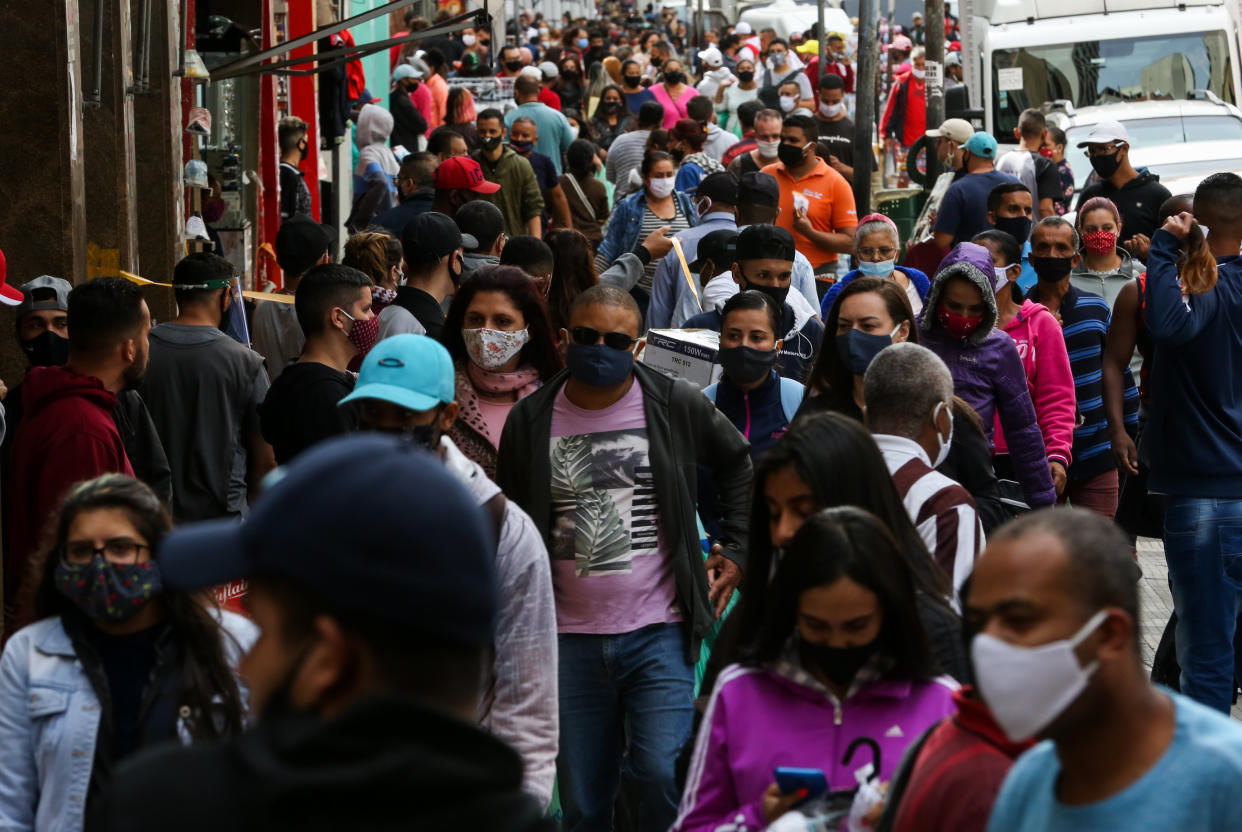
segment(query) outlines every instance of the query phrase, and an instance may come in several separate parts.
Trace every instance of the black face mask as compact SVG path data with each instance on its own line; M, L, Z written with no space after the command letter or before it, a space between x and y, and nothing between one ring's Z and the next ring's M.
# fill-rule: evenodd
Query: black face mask
M664 80L667 85L674 86L681 84L685 81L685 73L678 71L673 71L675 72L665 73Z
M732 382L740 384L749 384L767 377L771 371L778 357L777 349L763 350L743 345L737 347L721 348L718 352L719 361L725 374Z
M522 65L521 60L515 61L506 61L504 65L507 71L515 72L521 69Z
M1094 171L1103 179L1108 179L1117 171L1120 165L1119 151L1115 151L1110 155L1090 156L1090 163Z
M782 143L778 148L778 159L787 167L796 167L804 161L804 148Z
M754 80L755 75L754 71L740 71L736 74L739 80L744 83L748 83Z
M20 341L21 347L28 359L30 366L40 367L45 366L62 366L68 361L69 344L67 339L48 329L34 338Z
M630 88L638 88L641 83L641 76L633 76L627 75L623 76L625 85Z
M781 287L774 286L758 285L751 282L747 278L746 285L742 290L752 290L757 291L769 296L776 302L778 308L783 309L790 289L789 285ZM746 279L744 275L742 279Z
M485 151L490 152L499 147L502 141L502 137L498 136L491 136L487 137L481 137L478 139L480 148Z
M303 161L308 157L309 149L308 141L307 143L304 139L298 146L298 148L300 155L300 160Z
M1019 244L1025 242L1029 237L1032 225L1032 219L1023 216L1015 217L998 217L993 227L997 230L1011 234Z
M301 712L293 706L291 699L291 687L314 642L308 642L301 646L295 659L281 681L272 691L263 707L259 717L262 721L267 722L282 717L294 715Z
M819 669L822 674L836 685L844 687L852 682L861 668L876 653L878 638L867 644L848 647L835 647L810 644L802 640L801 650L805 659Z
M1058 282L1068 275L1072 268L1072 257L1042 257L1030 256L1028 260L1031 266L1036 273L1038 280L1042 282L1054 283Z
M614 113L620 110L621 104L620 102L612 101L604 101L601 108L605 112L610 113Z
M677 148L675 149L670 149L669 152L673 159L680 165L686 154L685 148Z

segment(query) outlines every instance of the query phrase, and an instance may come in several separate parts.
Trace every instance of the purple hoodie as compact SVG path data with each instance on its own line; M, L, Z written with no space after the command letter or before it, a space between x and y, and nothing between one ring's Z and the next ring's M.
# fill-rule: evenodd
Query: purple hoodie
M961 243L954 247L943 260L931 284L920 319L920 343L935 352L947 365L954 379L954 393L977 411L989 441L998 415L1014 470L1029 505L1033 508L1055 504L1056 497L1042 435L1028 387L1026 374L1013 340L1005 331L995 328L998 314L992 286L994 267L990 252L984 247L970 243ZM985 309L981 326L964 339L951 337L937 318L937 309L945 283L953 277L964 279L977 287L982 295Z
M734 664L722 671L706 709L687 776L679 814L671 832L708 832L722 827L739 832L766 829L762 806L763 794L774 781L773 771L777 766L822 769L832 791L857 787L853 772L871 760L864 747L846 767L841 761L851 741L864 736L876 740L881 750L879 780L890 781L905 748L935 722L956 712L952 696L959 685L948 676L924 681L882 680L863 686L841 703L835 702L823 689L798 682L775 670Z

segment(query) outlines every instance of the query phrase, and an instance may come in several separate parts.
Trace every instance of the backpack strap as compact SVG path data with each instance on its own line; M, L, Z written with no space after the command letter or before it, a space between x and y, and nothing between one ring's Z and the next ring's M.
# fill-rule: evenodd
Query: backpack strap
M716 403L718 386L720 382L716 382L703 389L702 392L714 405Z
M502 534L505 514L507 506L507 499L504 493L500 492L483 504L482 507L492 521L495 541L499 545Z
M933 724L904 752L891 780L885 798L885 808L876 828L876 832L892 832L901 803L907 789L911 775L923 748L929 738L945 720L942 719Z
M795 415L803 401L805 393L805 386L792 379L781 376L779 379L782 410L788 423L792 423ZM712 397L714 402L714 390Z

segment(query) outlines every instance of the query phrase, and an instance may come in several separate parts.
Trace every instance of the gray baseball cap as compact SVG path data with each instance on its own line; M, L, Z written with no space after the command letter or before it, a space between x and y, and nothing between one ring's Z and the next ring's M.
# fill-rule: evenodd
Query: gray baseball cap
M68 311L68 297L73 287L67 280L49 275L42 275L27 282L20 287L25 296L17 308L17 314L19 318L29 312L37 310L51 310Z

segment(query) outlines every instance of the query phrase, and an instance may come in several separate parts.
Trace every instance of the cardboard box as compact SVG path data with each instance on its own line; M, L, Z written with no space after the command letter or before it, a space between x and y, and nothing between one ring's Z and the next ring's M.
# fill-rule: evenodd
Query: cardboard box
M649 330L646 336L647 341L640 358L643 363L672 377L685 379L701 388L709 386L720 378L722 370L718 362L719 333L704 329L661 329Z

